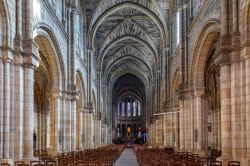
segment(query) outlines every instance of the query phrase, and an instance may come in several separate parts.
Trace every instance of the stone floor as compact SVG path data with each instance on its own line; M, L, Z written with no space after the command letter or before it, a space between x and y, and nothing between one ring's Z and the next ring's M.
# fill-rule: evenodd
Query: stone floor
M117 160L114 165L115 166L137 166L139 165L137 161L137 159L134 152L132 148L125 148L121 155Z

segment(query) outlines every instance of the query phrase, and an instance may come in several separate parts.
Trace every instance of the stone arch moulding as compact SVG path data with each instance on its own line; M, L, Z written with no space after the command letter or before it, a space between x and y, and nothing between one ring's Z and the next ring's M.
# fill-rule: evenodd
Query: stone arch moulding
M103 43L102 48L101 46L100 52L102 52L107 45L113 41L117 39L127 35L136 36L141 39L143 39L148 43L155 49L156 47L155 43L152 38L143 28L143 27L134 21L130 20L131 21L123 21L121 22L113 28L113 29L108 35Z
M193 85L197 87L204 87L204 70L207 58L207 55L210 48L213 43L214 39L217 37L220 32L220 25L218 21L214 20L210 20L204 25L202 29L197 36L199 37L195 41L195 43L196 43L192 51L192 55L194 55L192 58L191 66L190 70L191 74L191 78L190 76Z
M52 50L52 55L49 55L51 59L49 61L51 67L55 67L53 68L55 72L54 74L52 73L54 82L53 83L53 89L60 90L62 90L66 88L65 81L65 66L63 60L62 54L59 47L58 41L55 36L53 32L49 26L42 24L44 25L38 25L38 26L34 28L33 34L33 38L34 40L37 38L41 37L45 37L48 43Z
M134 36L128 35L126 35L120 38L116 39L107 45L104 49L100 54L99 59L100 57L100 62L103 63L103 60L105 56L109 50L111 48L116 44L118 43L129 39L137 42L141 44L150 50L153 55L154 55L155 61L156 62L158 62L158 56L157 51L156 49L151 47L147 42L142 39L138 38Z
M83 107L86 102L86 89L84 80L80 71L78 69L76 73L77 75L77 79L79 79L80 85L80 90L79 88L81 95L81 99L78 99L82 102L81 105L82 103L81 107L82 105Z
M94 47L94 40L95 34L98 28L107 17L113 13L120 10L124 8L132 8L140 11L146 15L154 21L158 27L161 33L161 35L163 39L164 42L166 38L166 34L164 29L167 29L166 24L163 23L157 16L157 15L150 10L142 6L132 2L122 2L124 3L120 3L114 6L113 6L106 11L101 14L95 18L95 16L96 12L95 13L93 17L94 19L91 20L89 28L89 32L90 36L89 37L90 41L89 42L89 47L91 44L93 49ZM98 11L98 7L97 10L95 10Z
M96 95L94 90L92 90L91 94L92 92L92 96L93 110L96 114L97 112L96 113L97 110L97 101L96 103L97 100Z
M0 3L0 19L1 31L0 29L1 35L0 46L4 47L8 47L10 44L10 33L11 35L10 28L10 21L9 12L6 0L1 0Z
M177 94L175 94L178 88L178 84L180 80L180 76L179 69L176 69L173 76L171 82L170 80L171 84L170 93L171 101L174 102L176 102L174 100Z
M113 66L114 66L121 61L129 59L132 59L138 62L139 65L140 63L144 65L150 72L150 77L153 76L153 70L149 67L147 63L146 63L142 60L139 58L135 56L131 56L127 55L128 56L124 56L119 59L116 60L111 63L110 63L109 67L108 65L104 72L104 74L106 74L110 73L111 69L112 71Z
M108 91L110 91L111 92L113 88L113 86L116 80L122 76L123 75L128 74L132 74L136 76L142 81L144 85L146 90L150 89L147 87L151 87L149 86L150 84L150 80L147 80L147 78L145 78L143 74L135 70L123 70L123 72L116 73L113 75L108 83Z

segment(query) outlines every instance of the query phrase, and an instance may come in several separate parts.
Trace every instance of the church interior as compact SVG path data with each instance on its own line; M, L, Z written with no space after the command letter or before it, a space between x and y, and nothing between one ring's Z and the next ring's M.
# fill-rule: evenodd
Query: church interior
M163 166L250 166L250 0L0 0L0 166Z

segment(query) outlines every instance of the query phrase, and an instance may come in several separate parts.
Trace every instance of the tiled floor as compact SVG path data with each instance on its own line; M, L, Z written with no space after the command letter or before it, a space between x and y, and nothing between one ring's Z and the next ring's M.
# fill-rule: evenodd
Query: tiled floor
M114 166L138 166L137 158L136 157L134 152L132 148L125 148L121 155L115 163Z

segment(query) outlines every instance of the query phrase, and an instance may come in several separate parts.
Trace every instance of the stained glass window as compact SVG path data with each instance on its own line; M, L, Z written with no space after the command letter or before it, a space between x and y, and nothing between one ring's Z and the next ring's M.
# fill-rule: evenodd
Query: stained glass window
M139 101L138 104L138 116L141 116L141 106Z
M136 103L134 100L133 105L133 116L137 116L136 113L137 115L137 110L136 106L137 108Z
M131 116L131 102L129 102L131 101L127 102L127 116Z
M125 102L123 102L122 105L122 116L125 116Z

